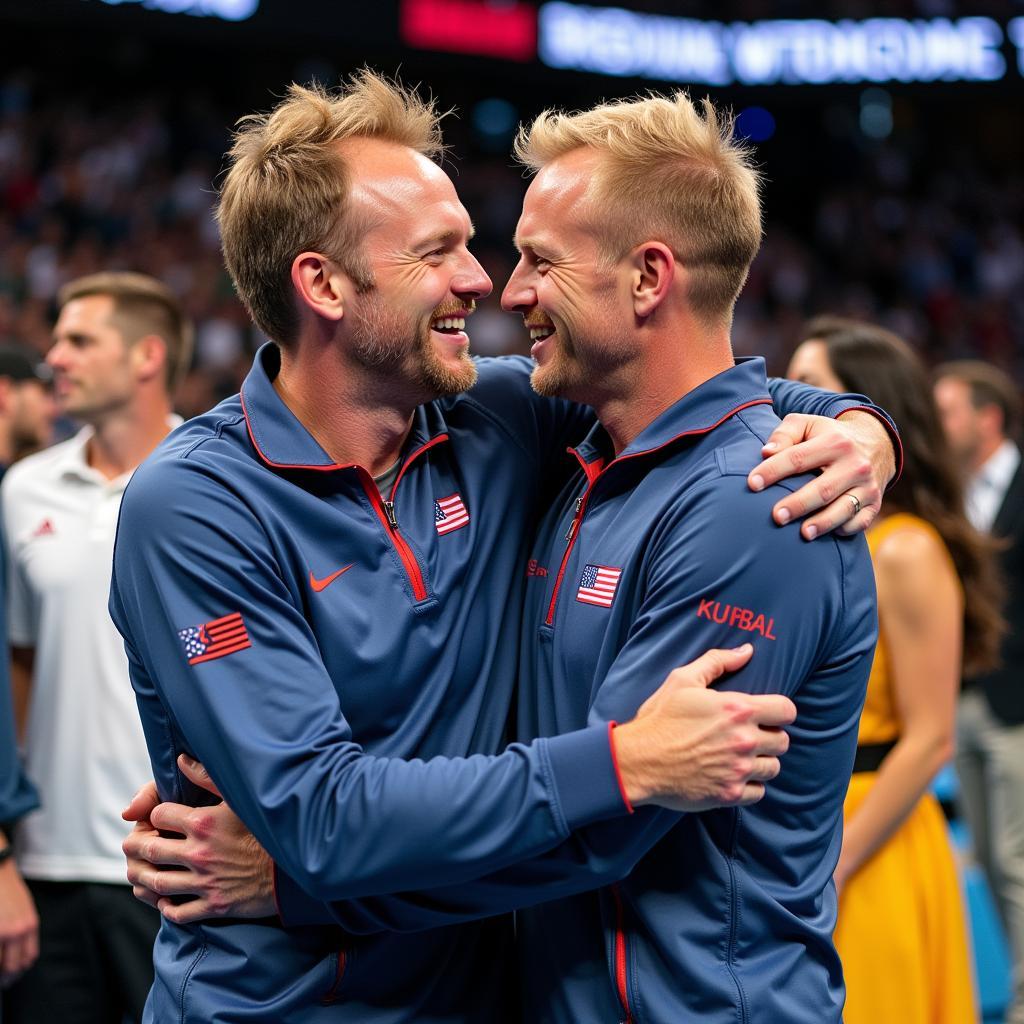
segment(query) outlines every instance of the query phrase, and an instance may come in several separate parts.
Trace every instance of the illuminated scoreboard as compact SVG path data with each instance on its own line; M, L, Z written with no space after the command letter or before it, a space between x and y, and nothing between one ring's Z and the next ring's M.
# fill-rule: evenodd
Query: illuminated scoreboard
M714 85L811 85L872 82L995 81L1007 73L1007 61L1003 54L1004 28L988 17L943 18L910 20L895 18L830 21L815 19L724 23L640 13L618 8L592 7L555 1L539 7L539 58L547 66L615 75ZM1007 30L1021 66L1020 48L1024 41L1024 17L1010 21Z

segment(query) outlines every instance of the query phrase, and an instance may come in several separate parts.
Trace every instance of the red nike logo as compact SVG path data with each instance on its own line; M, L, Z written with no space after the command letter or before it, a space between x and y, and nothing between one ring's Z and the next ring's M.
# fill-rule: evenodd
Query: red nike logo
M315 578L311 569L309 576L310 585L315 592L321 592L339 577L349 570L355 564L352 563L319 580Z

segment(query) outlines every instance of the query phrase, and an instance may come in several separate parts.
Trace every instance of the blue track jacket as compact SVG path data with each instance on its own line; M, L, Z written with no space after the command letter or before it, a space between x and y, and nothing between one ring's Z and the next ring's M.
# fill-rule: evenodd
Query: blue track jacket
M146 1021L233 1022L496 1022L516 1014L507 918L454 924L538 899L538 884L506 885L502 873L523 862L557 879L568 851L587 841L592 823L627 819L604 721L583 714L573 732L501 750L517 671L521 605L536 511L569 476L565 440L583 436L591 413L532 395L526 360L481 360L479 383L467 393L417 409L398 481L382 496L364 468L334 465L273 391L278 352L266 346L238 395L175 431L134 476L125 493L115 553L110 612L123 635L161 798L196 804L209 800L176 772L175 757L182 751L202 759L224 795L277 863L282 921L213 921L185 928L164 922L155 948L156 978ZM865 402L780 384L790 410L834 414ZM600 864L573 870L573 892L602 884ZM745 493L759 510L770 499Z
M831 878L840 849L842 810L876 635L874 579L864 537L804 541L795 529L775 527L769 514L782 489L799 487L799 478L751 496L745 479L777 421L770 405L761 360L748 360L702 384L646 428L616 459L600 425L576 451L583 471L565 490L545 521L534 548L538 572L529 582L524 624L520 735L545 736L609 720L628 720L667 672L710 648L752 642L756 651L746 667L724 682L724 688L787 694L799 708L789 750L763 801L751 807L683 816L644 807L629 820L592 827L588 855L622 880L599 891L528 909L519 916L526 1020L652 1024L839 1024L844 996L840 964L831 941L837 903Z

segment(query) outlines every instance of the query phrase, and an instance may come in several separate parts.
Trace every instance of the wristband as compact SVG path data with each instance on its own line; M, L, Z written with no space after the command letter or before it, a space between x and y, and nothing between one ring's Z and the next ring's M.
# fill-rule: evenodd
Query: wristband
M14 853L12 844L9 844L0 849L0 864L1 864L12 857Z

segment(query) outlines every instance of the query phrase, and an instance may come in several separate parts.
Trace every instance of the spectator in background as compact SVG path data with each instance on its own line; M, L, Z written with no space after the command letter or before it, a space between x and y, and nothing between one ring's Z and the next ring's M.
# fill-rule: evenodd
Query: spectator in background
M910 348L892 333L865 323L825 317L810 323L788 369L790 378L834 390L858 389L881 401L900 426L905 459L902 477L889 491L881 519L867 532L877 580L880 634L859 733L857 758L846 802L843 845L835 877L841 900L835 937L847 982L846 1024L964 1024L976 1017L960 888L941 810L928 788L936 772L953 755L956 701L962 664L967 671L986 669L995 664L1002 622L999 613L1000 593L991 546L975 531L963 513L961 489L932 398L924 366Z
M38 954L38 919L33 901L14 860L11 842L11 827L18 819L39 805L37 794L25 774L18 755L9 680L6 661L1 661L0 666L0 987L6 987L32 965ZM3 609L0 604L0 624L5 624ZM0 548L0 570L3 566L3 552Z
M930 361L978 353L1024 378L1024 190L1012 132L985 130L986 120L949 114L948 99L917 106L888 140L866 140L847 101L820 103L807 91L787 119L788 128L761 152L771 180L766 239L737 307L735 338L738 351L768 355L769 368L784 365L784 353L809 310L828 308L882 323L920 344ZM214 397L196 412L237 391L261 338L236 300L219 258L219 236L210 213L215 175L231 124L240 113L269 100L257 74L240 88L218 61L196 62L185 88L161 87L158 78L118 97L63 58L42 50L21 73L13 61L0 76L0 336L9 332L45 351L51 323L49 309L60 283L100 268L134 267L170 283L197 325L197 372ZM503 154L482 157L470 117L447 127L455 152L473 157L459 164L459 187L476 217L475 251L495 279L504 279L515 260L509 244L525 182ZM477 352L528 351L492 299L480 302L473 338ZM474 95L456 70L435 69L445 106ZM511 96L524 112L546 99L516 82ZM281 63L261 69L265 85L275 90L293 68ZM1005 98L985 113L994 125L1004 124L1013 104ZM246 355L228 366L221 360L240 339ZM114 65L123 56L112 41Z
M1024 687L1020 678L1024 654L1024 478L1016 439L1021 419L1020 395L1013 381L1004 373L981 361L959 361L941 365L936 372L935 396L949 440L967 478L967 514L976 528L1005 541L1000 557L1008 590L1004 608L1010 627L1001 647L1001 666L989 672L966 676L959 711L957 767L961 785L960 803L971 830L975 852L993 891L1012 947L1014 964L1014 992L1006 1017L1007 1024L1024 1023Z
M13 345L1 345L0 350L0 479L9 466L20 458L47 445L51 440L55 410L50 387L51 373L46 365L39 365L32 352Z
M5 994L5 1024L120 1024L126 1016L139 1018L152 978L152 946L160 917L131 897L119 844L125 836L119 808L151 772L121 639L106 613L113 546L122 493L132 472L174 425L170 396L190 353L191 330L170 290L155 280L138 274L112 273L79 278L61 289L59 316L47 360L54 372L56 397L62 412L87 424L74 438L19 462L3 482L2 506L8 544L8 629L16 694L24 694L27 768L41 795L42 808L21 822L15 844L18 866L28 882L40 919L40 955L36 964Z
M0 986L6 986L32 964L38 952L38 921L32 899L14 861L10 827L20 818L38 805L37 796L23 769L18 756L10 688L6 659L0 659ZM46 445L52 429L54 410L49 391L47 368L38 366L31 354L16 346L0 346L0 477L19 454ZM0 623L6 636L4 612L0 599ZM0 547L0 581L4 578L3 551Z

